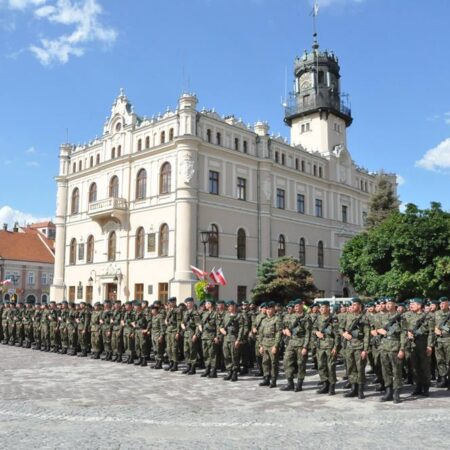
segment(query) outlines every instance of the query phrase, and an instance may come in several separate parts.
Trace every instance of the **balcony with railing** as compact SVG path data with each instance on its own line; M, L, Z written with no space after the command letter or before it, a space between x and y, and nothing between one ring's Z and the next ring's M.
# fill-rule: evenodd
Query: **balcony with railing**
M97 201L89 203L88 210L88 214L92 219L97 221L104 222L111 218L115 218L122 222L125 217L127 213L128 209L127 201L123 198L109 198Z

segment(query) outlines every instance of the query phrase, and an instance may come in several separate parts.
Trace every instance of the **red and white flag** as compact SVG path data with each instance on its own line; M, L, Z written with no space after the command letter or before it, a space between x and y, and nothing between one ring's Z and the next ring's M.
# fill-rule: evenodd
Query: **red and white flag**
M211 271L209 275L209 277L213 282L215 285L220 284L217 272L215 270L215 266Z
M191 265L190 267L195 276L200 280L204 280L208 275L208 273L196 267Z
M12 284L11 280L7 279L5 280L0 283L1 285L6 286Z
M227 281L224 275L222 268L219 268L215 274L216 274L216 278L218 279L218 284L222 285L223 286L227 285Z

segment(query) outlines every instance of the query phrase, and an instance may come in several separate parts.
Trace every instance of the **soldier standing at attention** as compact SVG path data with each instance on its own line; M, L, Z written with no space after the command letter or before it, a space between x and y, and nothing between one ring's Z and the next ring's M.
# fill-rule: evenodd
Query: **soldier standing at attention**
M352 312L348 314L343 324L342 338L346 341L347 347L347 366L349 381L351 384L351 390L347 393L343 395L346 397L357 397L360 399L364 399L365 370L370 342L370 328L368 320L362 309L362 301L358 298L352 299Z
M217 356L217 366L216 364L217 369L222 371L225 370L225 367L223 351L223 337L219 331L217 337L218 337ZM224 300L218 300L216 307L216 313L217 331L221 328L224 317L226 313L226 306Z
M279 354L282 332L282 321L279 315L275 315L275 302L269 301L266 308L267 318L262 323L260 331L261 335L261 344L259 351L263 358L262 362L264 379L260 384L260 386L270 386L270 388L275 388L278 375L279 363Z
M124 352L125 358L122 362L126 364L131 364L134 362L135 350L135 340L134 336L135 316L133 309L133 303L129 300L125 305L125 312L122 318L121 324L123 328L123 332Z
M7 300L5 301L4 302L4 307L1 319L2 333L2 343L3 345L7 345L9 340L8 329L8 317L10 312L10 308L9 301Z
M32 317L33 329L33 335L34 339L33 350L40 350L41 346L41 333L40 329L41 313L40 305L35 305L34 308Z
M200 324L200 318L194 306L194 300L191 296L185 299L186 310L183 313L180 325L184 333L184 355L187 365L186 369L182 372L183 374L194 375L196 372L196 366L198 358L198 347L200 343L200 334L198 328Z
M80 307L76 321L77 325L78 335L78 344L82 353L77 354L80 357L87 357L88 349L89 335L90 315L86 307L86 302L80 302Z
M76 309L76 305L73 303L69 303L69 313L67 333L68 333L68 354L71 356L75 356L77 352L77 324L76 320L78 316L78 313Z
M42 304L41 309L42 312L41 317L41 351L49 352L50 350L50 343L48 315L48 307L46 304Z
M152 345L155 359L156 363L153 367L155 369L162 369L162 366L165 348L165 315L163 311L159 302L155 301L151 307L151 333Z
M99 322L101 327L101 333L103 345L104 354L102 357L103 360L108 361L112 360L112 345L111 347L112 339L112 325L111 321L112 317L111 302L108 300L104 300L103 310L101 313Z
M405 318L407 331L407 337L411 344L411 362L413 373L413 379L415 384L415 388L412 395L422 395L428 398L431 379L430 363L433 346L435 324L433 318L421 310L424 304L424 300L420 298L415 298L410 301L410 311L405 314Z
M169 361L169 366L164 370L174 372L178 370L178 362L179 358L178 353L178 341L180 338L180 327L181 321L180 312L176 305L177 297L172 297L168 299L167 308L167 314L165 320L166 330L166 334L167 350Z
M385 388L386 390L385 394L381 399L382 402L394 400L394 403L400 403L400 390L403 384L403 361L405 353L406 329L402 315L396 311L397 308L395 299L389 298L386 304L386 313L380 314L378 319L376 332L380 339L380 357Z
M240 357L240 342L245 331L244 317L237 312L237 307L235 301L229 301L227 304L228 310L223 319L220 325L219 331L223 337L223 351L225 366L228 373L224 378L225 381L230 380L234 382L238 380L238 376Z
M135 341L135 348L137 360L133 365L140 365L144 367L147 366L147 360L146 356L148 352L148 347L147 330L148 326L147 317L142 305L138 300L134 304L134 321L132 325L134 329Z
M113 355L111 362L122 363L123 347L123 332L122 317L123 317L121 301L117 299L114 304L114 308L111 319L112 333L112 337L111 344Z
M101 305L99 301L94 304L94 310L90 318L91 341L92 347L92 359L100 359L100 355L102 351L102 344L101 340L102 332L102 327L100 322L102 313Z
M68 329L69 319L69 315L68 302L64 300L61 303L61 309L60 313L58 317L60 342L61 346L60 353L62 354L66 354L68 350L69 342Z
M439 380L435 387L442 388L447 387L450 391L450 383L449 379L450 371L450 317L449 298L444 296L439 299L440 303L440 309L435 314L435 330L434 330L436 339L435 350L438 374Z
M290 338L289 342L286 349L284 357L284 368L288 384L280 389L284 391L295 390L295 392L302 391L302 387L306 372L306 364L308 353L311 329L311 323L309 317L305 312L303 306L303 302L299 299L293 302L294 313L290 317L292 318L285 329L284 327L283 333ZM294 388L294 378L296 372L297 374L297 382Z
M206 368L205 372L200 376L203 377L217 378L217 372L216 368L217 358L217 348L219 340L217 337L217 332L216 314L214 310L214 305L212 300L208 299L205 302L205 306L200 318L200 322L198 326L198 329L200 333L204 360Z
M312 333L316 339L316 349L318 368L320 379L323 385L316 393L323 394L335 395L336 375L336 360L339 350L340 344L340 340L338 320L330 314L330 305L329 301L322 301L320 305L319 314L312 326Z
M23 316L24 336L24 340L23 347L30 348L33 340L33 320L34 309L33 311L34 301L32 300L27 300L26 303L25 310Z
M261 346L261 336L260 331L262 323L267 317L266 310L266 305L264 301L259 308L259 312L254 317L252 325L252 335L254 340L256 360L258 370L255 374L256 377L263 376L262 357L259 350Z
M58 331L58 318L56 305L56 301L50 301L50 308L47 314L48 318L49 329L50 343L51 352L58 353L58 346L57 342L58 336L57 337Z

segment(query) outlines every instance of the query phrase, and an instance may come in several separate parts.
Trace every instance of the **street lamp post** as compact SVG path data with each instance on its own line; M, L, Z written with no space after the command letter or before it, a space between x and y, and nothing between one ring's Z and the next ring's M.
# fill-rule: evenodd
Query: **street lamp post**
M203 266L202 268L204 273L206 270L206 246L209 241L210 237L210 231L201 231L200 233L201 237L201 241L203 245Z

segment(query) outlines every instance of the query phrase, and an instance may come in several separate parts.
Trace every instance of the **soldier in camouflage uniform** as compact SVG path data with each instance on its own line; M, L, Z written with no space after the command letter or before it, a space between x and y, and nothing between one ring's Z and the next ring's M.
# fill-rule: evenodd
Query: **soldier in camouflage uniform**
M126 364L131 364L134 362L135 356L135 314L133 310L133 303L129 301L125 303L125 312L122 319L123 333L124 353L125 357L122 362Z
M147 366L147 356L149 352L149 336L150 330L146 312L142 304L138 301L134 303L134 320L133 325L135 337L135 348L137 359L134 364L136 365Z
M61 301L61 309L58 316L59 327L60 347L61 345L60 353L65 354L68 352L69 342L68 330L70 317L70 312L68 306L68 301Z
M14 326L16 335L14 344L17 346L21 347L23 343L24 339L24 329L22 319L23 319L24 307L23 303L19 302L16 307L15 323Z
M99 320L101 328L101 332L104 352L100 359L110 361L112 358L113 351L112 353L112 321L113 313L111 307L111 300L105 300L103 305L103 309Z
M305 312L303 307L304 303L299 299L292 303L294 312L289 317L289 321L283 329L283 334L290 338L284 356L284 368L288 384L280 389L284 391L295 390L295 392L302 391L303 382L306 374L306 366L311 330L311 324L309 316ZM297 372L297 382L294 387L294 377Z
M41 327L40 325L41 333L41 351L49 352L50 350L50 345L49 322L48 315L49 311L48 307L46 304L42 304L44 305L41 305Z
M122 319L123 315L120 300L116 300L114 304L114 309L112 315L111 321L112 329L112 337L111 344L112 348L113 356L110 361L120 363L122 362L123 348L123 330Z
M50 345L51 352L56 353L58 352L58 315L55 301L51 301L49 310L47 313L49 331Z
M174 372L178 370L178 363L179 359L178 350L178 341L181 337L180 333L181 315L181 311L176 305L176 297L172 297L168 299L167 308L167 312L165 320L166 330L166 348L169 360L169 366L164 370Z
M86 306L86 302L80 302L80 308L76 319L78 336L77 334L78 345L79 345L81 352L77 355L80 357L87 357L89 343L90 321L90 314Z
M17 308L15 302L11 302L10 305L10 312L8 316L8 322L7 322L9 341L9 345L15 345L16 337L16 318L18 314Z
M33 333L34 342L33 345L33 350L40 350L41 346L41 316L42 312L40 306L41 305L35 305L33 309L32 319Z
M249 337L251 330L251 317L249 313L249 303L245 301L241 303L240 311L244 319L244 325L245 329L243 337L243 341L241 342L240 361L240 365L242 366L240 370L240 375L247 375L249 371L250 361L250 350Z
M257 314L253 316L251 335L254 341L255 348L256 360L258 370L255 374L255 376L263 376L262 360L262 356L259 351L261 344L261 339L260 330L262 323L267 317L266 312L266 304L265 302L260 305L259 310Z
M76 320L78 317L78 312L74 303L69 303L69 310L67 327L68 345L68 349L67 354L74 357L77 353L77 334L78 336L77 328L77 324Z
M194 307L194 300L191 296L185 299L186 310L183 313L180 325L184 335L184 354L187 365L186 369L182 372L183 374L194 375L196 372L196 366L198 358L198 349L200 342L200 334L198 327L200 323L200 319L199 315Z
M447 387L450 391L450 383L449 379L450 373L450 314L449 301L448 297L440 297L440 310L435 313L435 350L437 367L439 378L439 380L436 386L440 388Z
M160 301L155 301L151 307L151 332L152 346L154 354L155 362L156 362L153 368L158 370L162 368L164 354L165 348L165 332L166 334L165 315L164 310L161 306Z
M276 387L279 367L279 356L282 333L282 320L280 315L275 313L275 302L272 301L268 302L266 311L267 315L266 319L263 321L260 329L261 339L261 345L259 351L263 358L262 364L264 380L258 385L263 386L270 386L270 388Z
M434 343L434 330L435 326L433 318L422 310L424 304L424 300L419 298L415 298L410 301L410 311L405 314L405 319L408 339L411 347L411 361L413 372L413 377L415 388L412 395L422 395L428 398L431 381L431 372L430 370L431 356Z
M316 335L312 332L309 347L309 351L313 365L313 369L316 370L318 369L317 350L317 340ZM309 314L311 323L311 329L313 328L320 314L319 308L320 308L318 303L314 303L312 306Z
M9 301L4 301L4 307L1 319L2 335L2 344L7 345L8 341L9 341L8 328L8 317L10 312L10 308Z
M91 337L92 359L100 359L100 355L102 352L102 324L100 323L102 314L101 302L95 302L94 306L94 310L90 317L90 327Z
M22 346L26 348L30 348L33 341L33 317L34 309L33 311L34 301L30 300L26 302L25 310L23 314L22 318L24 333L24 341Z
M336 359L340 349L340 341L339 324L337 318L330 314L330 305L329 301L322 301L320 305L320 312L316 320L312 325L312 334L316 339L317 359L319 375L322 382L322 386L316 393L323 394L335 395L336 375Z
M217 317L214 308L213 300L206 300L204 310L201 315L198 329L201 335L201 340L203 351L203 355L206 368L205 372L200 376L202 377L217 378L217 371L216 367L217 359L217 348L219 341L217 336L218 332L217 325Z

